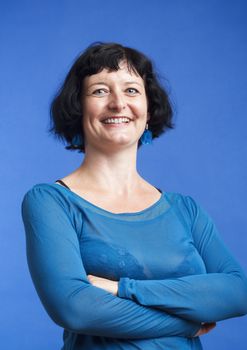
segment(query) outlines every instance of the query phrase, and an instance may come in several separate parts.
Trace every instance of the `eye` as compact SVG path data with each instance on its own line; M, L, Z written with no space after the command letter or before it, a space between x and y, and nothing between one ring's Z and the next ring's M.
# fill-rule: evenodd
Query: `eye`
M135 95L139 93L139 91L135 88L131 87L126 89L127 93L131 95Z
M108 93L108 90L107 89L99 88L101 89L97 89L92 92L93 95L99 96L103 96Z

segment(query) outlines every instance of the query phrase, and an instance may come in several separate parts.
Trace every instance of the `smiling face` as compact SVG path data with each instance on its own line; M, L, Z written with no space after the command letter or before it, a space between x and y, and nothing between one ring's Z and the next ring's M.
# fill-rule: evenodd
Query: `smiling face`
M120 147L133 145L137 146L138 141L144 131L147 120L147 101L144 83L143 79L132 71L129 71L126 63L122 62L119 70L109 72L107 68L96 74L89 76L84 79L82 103L83 105L83 126L85 141L85 150L90 146L98 148L107 147L111 149Z

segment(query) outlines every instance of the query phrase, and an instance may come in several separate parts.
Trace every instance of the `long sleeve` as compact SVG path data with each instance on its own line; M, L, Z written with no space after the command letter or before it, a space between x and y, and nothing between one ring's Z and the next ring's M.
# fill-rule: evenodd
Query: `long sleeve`
M212 220L202 208L198 206L192 198L188 196L182 198L180 205L180 209L176 209L176 214L188 230L192 233L194 244L200 255L206 267L206 274L189 275L183 277L161 280L137 280L126 278L120 278L119 285L118 295L123 298L128 298L136 301L142 305L154 307L184 318L190 320L202 322L210 322L217 321L232 317L243 315L247 313L247 280L241 268L223 243Z
M180 336L189 337L194 335L200 328L200 324L182 319L166 312L142 306L130 300L122 299L90 284L82 262L78 238L73 219L72 209L65 206L61 198L55 196L47 190L38 186L36 186L25 195L22 205L22 215L25 227L27 256L30 272L37 292L46 310L52 319L59 325L75 333L118 338L148 338L166 336Z

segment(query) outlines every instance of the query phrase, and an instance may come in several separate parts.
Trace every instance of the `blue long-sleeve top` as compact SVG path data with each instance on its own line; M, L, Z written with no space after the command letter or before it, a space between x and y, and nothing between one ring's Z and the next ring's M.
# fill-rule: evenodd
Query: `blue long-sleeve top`
M117 350L192 349L197 350L202 349L199 337L194 337L203 322L210 322L247 314L247 280L241 268L223 243L211 218L191 197L176 193L163 192L159 200L146 209L135 213L112 213L93 204L66 188L55 184L37 184L25 194L22 205L22 214L25 227L28 264L35 287L44 306L51 318L64 329L64 343L63 350ZM118 296L91 285L87 278L88 274L118 281Z

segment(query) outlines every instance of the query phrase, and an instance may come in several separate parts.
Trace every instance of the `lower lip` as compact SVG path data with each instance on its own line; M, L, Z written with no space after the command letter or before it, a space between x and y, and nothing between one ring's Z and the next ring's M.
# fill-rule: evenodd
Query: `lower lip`
M109 124L111 123L107 124L109 123L103 123L104 126L111 127L124 127L129 125L131 123L129 122L127 123L115 123Z

